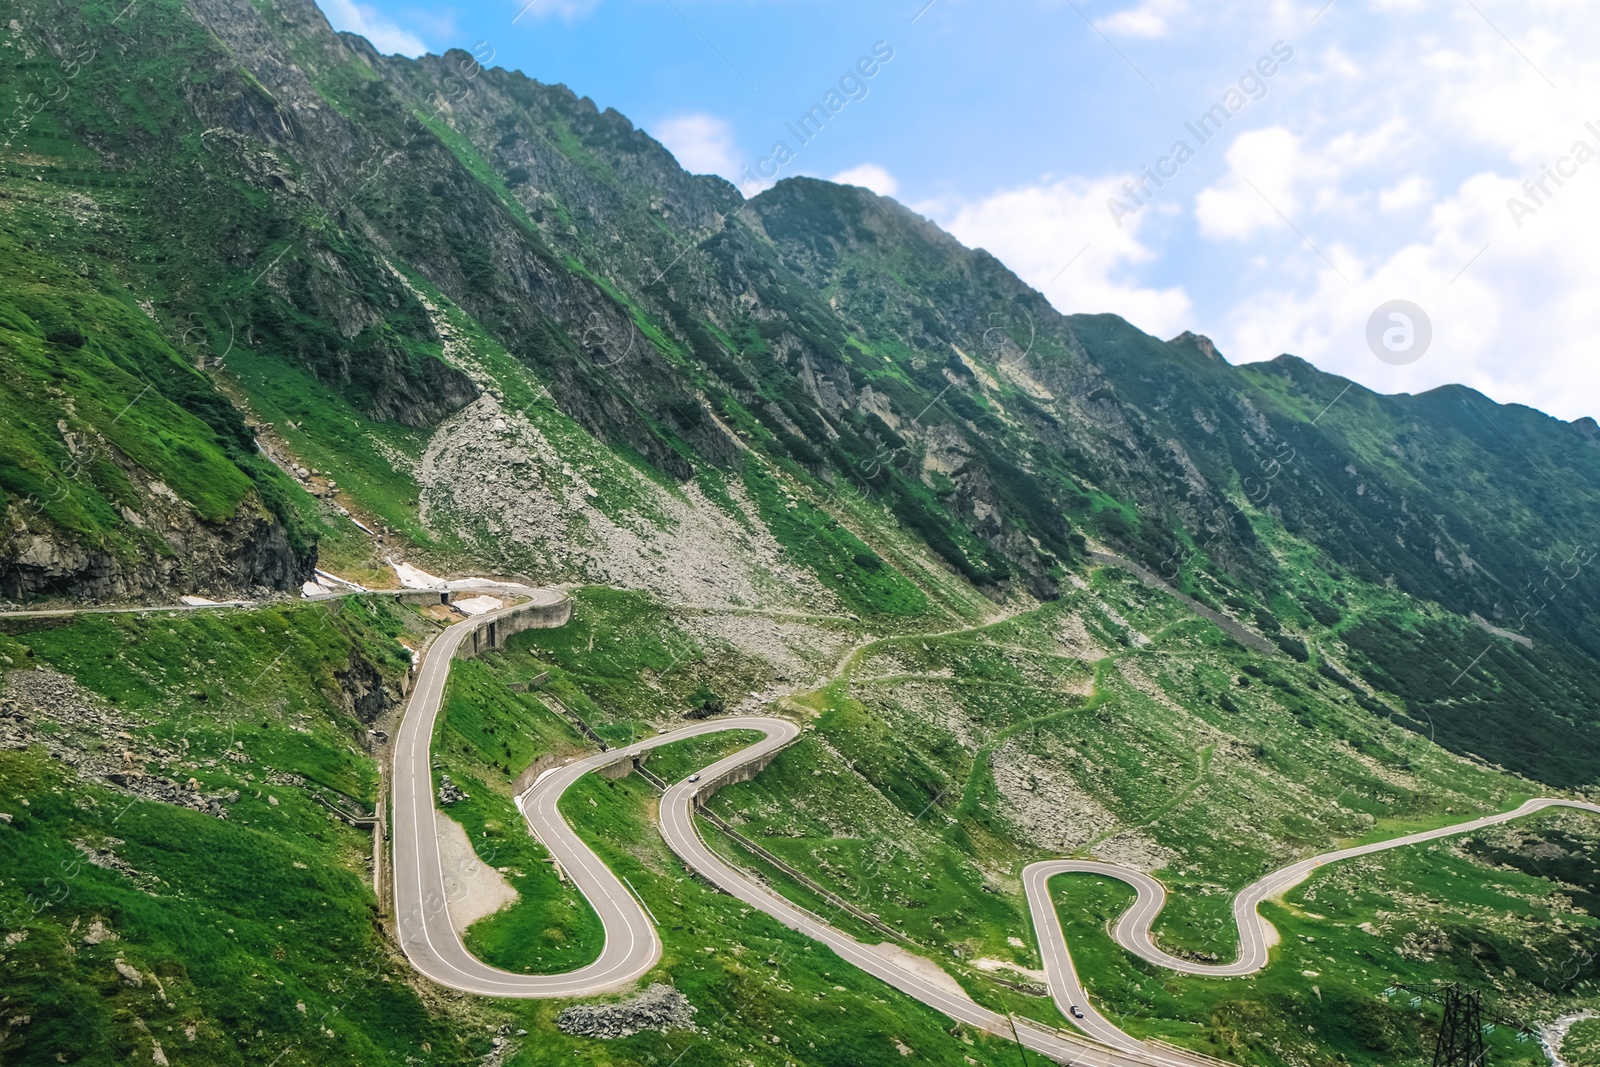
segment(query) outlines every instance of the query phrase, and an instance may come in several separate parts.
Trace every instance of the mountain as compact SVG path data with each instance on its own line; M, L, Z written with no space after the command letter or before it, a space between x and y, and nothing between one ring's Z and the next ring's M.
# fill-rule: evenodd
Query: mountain
M1062 316L988 254L968 249L900 205L863 190L794 178L746 202L722 179L691 176L621 115L457 51L417 61L378 56L362 39L334 33L308 3L135 8L122 20L12 33L17 84L60 82L65 98L27 115L8 168L5 343L14 366L1 483L9 497L2 572L10 596L122 597L292 589L309 576L318 540L359 538L264 457L320 456L367 514L403 538L506 567L567 578L621 577L572 543L566 524L518 528L483 511L562 510L530 486L469 503L427 449L441 425L482 400L486 346L526 374L549 413L666 484L692 484L713 501L755 448L821 494L848 492L916 534L945 566L990 599L1054 597L1092 538L1173 579L1210 607L1260 613L1295 631L1328 628L1389 685L1448 720L1446 742L1519 762L1506 737L1531 724L1545 749L1600 755L1588 713L1564 701L1596 681L1595 577L1587 533L1600 502L1600 444L1590 423L1569 424L1453 386L1419 396L1382 397L1292 358L1233 368L1201 337L1158 341L1113 316ZM1395 634L1319 599L1307 563L1332 582L1394 588L1453 617L1477 616L1535 639L1531 655L1425 621ZM1438 693L1488 644L1487 670L1517 678L1455 706ZM497 523L512 534L458 541L453 526ZM809 568L841 594L838 560ZM1438 650L1436 672L1415 663L1420 649Z
M156 0L127 7L21 0L0 37L0 68L17 98L0 151L0 493L0 590L19 605L169 603L181 595L267 599L296 593L319 567L358 581L383 581L391 558L443 572L498 571L542 583L622 587L643 600L583 602L612 624L669 607L687 645L724 650L675 700L822 678L854 641L914 635L905 675L998 679L928 636L1020 619L1103 618L1084 647L1138 651L1149 638L1130 603L1180 636L1202 616L1219 674L1179 684L1156 671L1072 680L1205 709L1206 729L1153 743L1152 767L1177 751L1255 752L1280 800L1309 772L1283 754L1306 743L1348 755L1434 741L1449 772L1401 787L1419 819L1518 792L1600 788L1600 587L1592 535L1600 510L1600 430L1450 386L1419 395L1382 396L1292 356L1236 367L1203 335L1158 339L1113 315L1062 315L1000 263L887 197L808 178L791 178L748 200L722 178L691 175L623 115L460 50L409 61L332 30L309 0ZM1019 768L1066 758L1054 747L1024 752L1006 735L880 736L895 711L842 695L822 702L841 751L806 766L818 775L860 762L887 835L948 790L990 821L938 855L957 865L1019 857ZM317 731L351 730L357 690L401 686L391 655L401 622L375 617L314 671L331 702ZM568 702L615 724L652 722L636 687L674 669L669 654L607 675L564 646L547 648L550 669L572 673ZM1259 861L1364 828L1336 821L1300 826L1285 814ZM39 653L65 673L110 632L85 633ZM1276 720L1259 739L1228 717L1271 692ZM740 818L785 803L750 786ZM361 795L368 772L352 765L339 788ZM313 623L278 605L289 630Z

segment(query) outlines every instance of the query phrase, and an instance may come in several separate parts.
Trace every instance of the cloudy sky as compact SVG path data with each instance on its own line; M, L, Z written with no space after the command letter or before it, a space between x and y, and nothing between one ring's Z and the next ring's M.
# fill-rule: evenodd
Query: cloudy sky
M494 62L570 88L626 115L666 144L689 170L723 175L753 195L769 180L801 173L851 182L894 196L972 245L990 250L1065 312L1117 311L1151 333L1205 332L1235 364L1292 352L1380 391L1415 392L1453 381L1572 420L1600 410L1600 24L1589 0L940 0L495 0L421 7L412 0L320 0L331 21L393 52L493 49ZM1404 351L1407 323L1379 316L1398 352L1381 361L1367 339L1375 310L1401 299L1425 313L1432 336L1426 352ZM804 144L787 128L815 105L834 106L823 130ZM781 140L794 157L773 156Z

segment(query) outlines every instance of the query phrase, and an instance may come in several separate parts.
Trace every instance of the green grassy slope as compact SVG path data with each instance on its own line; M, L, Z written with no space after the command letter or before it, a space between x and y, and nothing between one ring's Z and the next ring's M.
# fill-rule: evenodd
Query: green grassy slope
M1156 934L1174 952L1226 957L1231 893L1296 856L1506 808L1541 792L1594 797L1600 785L1600 633L1589 530L1600 501L1600 456L1580 427L1457 389L1381 398L1331 377L1291 357L1235 369L1190 338L1164 342L1113 316L1061 316L1001 266L888 201L806 178L744 201L721 180L687 175L642 130L573 93L452 54L411 62L332 34L305 0L96 3L20 0L0 82L20 100L63 74L62 55L97 54L0 147L0 556L15 564L41 536L159 576L160 595L232 579L182 535L255 524L288 549L273 581L289 588L314 559L371 580L391 550L443 573L492 570L645 585L657 553L583 572L587 515L650 540L698 493L717 514L731 559L762 538L831 595L826 604L684 606L632 589L581 587L573 621L453 670L435 758L472 796L452 810L485 862L504 869L519 902L467 934L482 957L515 970L570 968L598 951L596 922L522 830L510 786L531 765L588 748L550 701L560 701L616 745L765 694L816 727L756 779L722 791L714 808L762 846L899 929L985 1003L1063 1026L1051 1004L1016 987L1038 963L1017 874L1033 858L1097 854L1152 868L1174 891ZM357 603L0 625L8 673L46 665L96 695L96 732L44 722L33 748L0 750L1 1059L28 1064L166 1056L194 1063L475 1063L511 1034L507 1063L1009 1063L1016 1050L958 1029L695 881L663 848L641 780L584 781L564 809L664 922L661 968L699 1006L702 1031L598 1043L557 1034L558 1004L502 1004L450 995L417 980L394 951L366 881L370 844L314 798L379 803L368 731L374 685L394 690L427 624L413 611ZM1260 1066L1426 1062L1436 1016L1383 1000L1391 981L1465 980L1527 1019L1592 1007L1599 946L1594 821L1555 817L1323 873L1270 911L1285 940L1259 978L1219 983L1177 978L1133 963L1103 933L1121 890L1064 878L1057 897L1092 992L1131 1029ZM515 473L490 469L515 518L582 473L593 509L527 540L424 485L423 460L482 387L540 442ZM1256 654L1124 571L1087 562L1109 548L1260 633L1276 652ZM226 819L133 797L103 780L136 768L225 800ZM310 496L257 449L257 438L338 482L342 499L385 543ZM675 777L737 740L663 750L651 766ZM1531 1063L1537 1054L1499 1034L1496 1057ZM1532 648L1486 632L1471 614L1531 637ZM773 885L819 908L806 888L768 870ZM734 861L762 870L734 841L707 833ZM81 576L48 594L83 595Z
M398 1062L429 1043L441 1050L432 1062L471 1063L474 1047L457 1044L462 1014L432 1010L384 936L370 882L371 837L338 821L313 795L339 793L368 810L376 800L376 766L359 746L365 727L340 706L341 672L362 660L392 687L405 667L395 636L425 629L409 612L351 601L342 606L141 616L96 616L73 622L7 624L0 642L14 677L36 666L74 675L85 695L126 727L115 736L87 735L76 762L103 760L181 783L192 776L206 795L224 796L226 819L149 800L79 778L45 750L75 733L48 716L41 725L53 739L24 751L0 751L0 807L9 812L0 898L7 932L2 998L10 1021L0 1042L7 1063L110 1062L149 1057L157 1041L171 1058L205 1063Z

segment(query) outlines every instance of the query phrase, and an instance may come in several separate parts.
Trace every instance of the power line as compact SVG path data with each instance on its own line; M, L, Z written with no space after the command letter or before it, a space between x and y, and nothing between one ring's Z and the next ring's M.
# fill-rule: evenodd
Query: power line
M1409 993L1411 1007L1418 1007L1423 999L1442 1004L1444 1014L1435 1048L1433 1067L1488 1067L1485 1037L1499 1027L1514 1031L1519 1044L1534 1036L1533 1031L1525 1024L1484 1008L1481 992L1454 982L1434 989L1397 983L1384 990L1385 999L1391 999L1401 992Z
M1485 1067L1487 1054L1484 1039L1483 1007L1480 993L1453 983L1443 988L1444 1017L1435 1048L1433 1067Z

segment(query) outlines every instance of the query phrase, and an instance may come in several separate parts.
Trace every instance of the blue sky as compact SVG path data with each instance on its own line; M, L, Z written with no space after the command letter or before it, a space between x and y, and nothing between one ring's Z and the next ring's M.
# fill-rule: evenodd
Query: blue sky
M493 62L572 89L625 114L671 148L688 170L721 174L756 193L760 170L849 180L894 196L972 245L989 249L1064 311L1114 311L1162 337L1188 328L1209 335L1235 364L1292 352L1379 390L1415 392L1455 380L1568 419L1600 413L1600 157L1600 23L1584 0L1013 0L495 0L423 8L408 0L320 0L334 26L362 33L387 53L493 48ZM1431 347L1405 366L1378 360L1366 339L1373 310L1394 299L1412 300L1431 320ZM825 130L803 146L786 128L853 73ZM771 154L780 139L796 151L779 169Z

